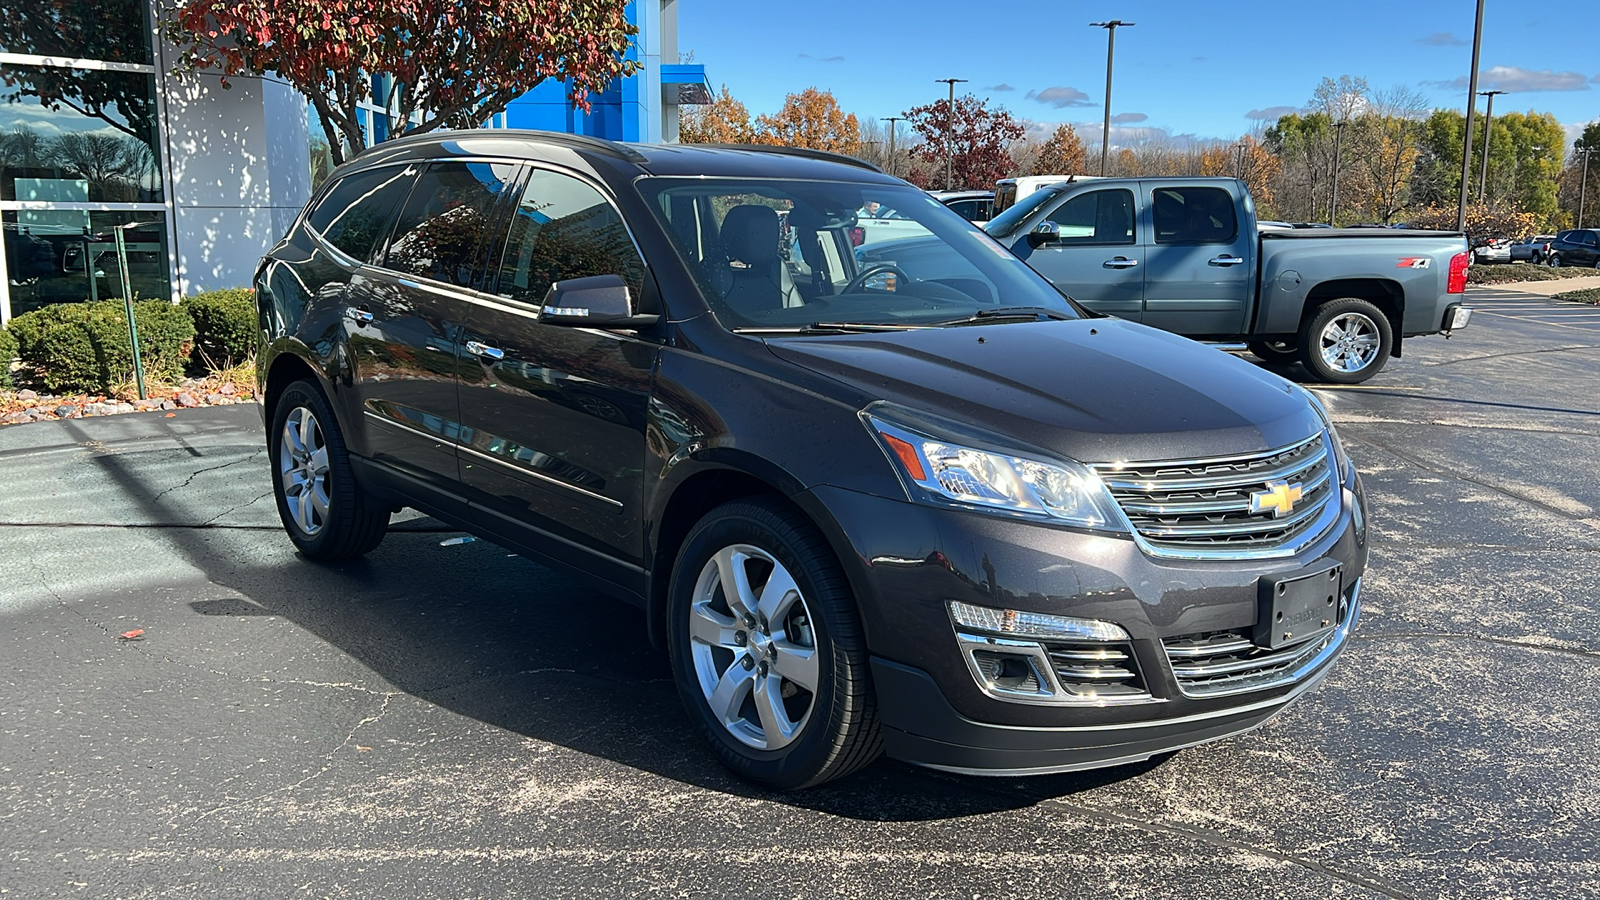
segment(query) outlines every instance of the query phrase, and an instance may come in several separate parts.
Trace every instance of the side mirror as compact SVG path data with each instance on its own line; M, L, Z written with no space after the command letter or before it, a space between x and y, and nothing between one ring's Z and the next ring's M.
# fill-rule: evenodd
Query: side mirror
M1045 220L1034 227L1028 235L1028 242L1030 246L1036 248L1043 245L1059 242L1060 238L1060 227L1055 221Z
M619 275L609 274L564 280L551 285L542 303L540 321L546 324L586 327L646 328L659 321L659 315L638 315L629 288Z

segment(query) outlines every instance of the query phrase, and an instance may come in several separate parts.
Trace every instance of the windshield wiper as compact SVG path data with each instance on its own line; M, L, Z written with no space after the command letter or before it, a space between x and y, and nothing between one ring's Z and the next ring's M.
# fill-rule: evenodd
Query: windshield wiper
M1054 320L1073 320L1079 317L1052 308L1032 306L1017 306L1015 307L999 307L982 309L967 317L936 323L937 326L954 326L976 324L987 324L998 321L1017 319L1025 319L1036 320L1042 317Z
M776 327L744 327L731 329L736 333L745 334L802 334L890 332L923 328L932 326L903 324L881 323L820 322L802 326Z

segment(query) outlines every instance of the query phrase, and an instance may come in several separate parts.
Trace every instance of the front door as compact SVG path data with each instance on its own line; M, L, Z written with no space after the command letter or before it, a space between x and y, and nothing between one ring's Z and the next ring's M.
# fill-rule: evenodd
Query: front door
M1148 189L1153 234L1147 253L1143 323L1189 337L1233 336L1245 333L1247 315L1255 284L1254 255L1257 237L1237 216L1233 194L1217 186L1162 187Z
M1138 242L1134 193L1124 187L1075 193L1058 202L1045 218L1059 227L1059 239L1034 247L1025 233L1017 238L1012 250L1066 294L1095 311L1135 321L1141 321L1146 274L1144 270L1145 248Z
M619 274L638 298L648 275L619 213L597 187L569 174L534 168L510 219L504 249L491 257L497 270L493 292L504 300L477 302L466 324L461 389L462 420L461 469L474 513L485 527L558 559L585 556L583 568L602 571L613 582L635 587L645 566L639 528L648 401L659 344L629 332L546 324L538 318L543 299L554 282L603 274Z

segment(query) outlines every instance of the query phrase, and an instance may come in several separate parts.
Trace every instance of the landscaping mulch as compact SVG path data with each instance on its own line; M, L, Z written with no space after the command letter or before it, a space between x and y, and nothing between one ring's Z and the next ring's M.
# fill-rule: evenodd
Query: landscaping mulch
M217 376L187 379L176 385L149 385L147 399L139 400L136 392L124 390L111 394L87 394L53 395L29 389L14 391L0 391L0 425L22 424L41 421L142 412L171 412L179 409L253 402L254 396L250 388L241 386L234 380Z

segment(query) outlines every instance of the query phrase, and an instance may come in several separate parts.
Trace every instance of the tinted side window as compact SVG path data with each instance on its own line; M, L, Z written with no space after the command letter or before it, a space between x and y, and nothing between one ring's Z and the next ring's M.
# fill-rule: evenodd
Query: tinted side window
M1600 246L1600 238L1595 231L1589 231L1584 233L1583 238L1583 243L1587 246L1591 247Z
M357 172L340 179L308 215L307 224L337 248L356 260L369 261L375 245L389 222L394 209L405 196L412 183L416 170L402 166L388 166Z
M1208 187L1160 188L1152 192L1153 217L1157 243L1232 243L1237 233L1237 222L1232 196L1224 189Z
M498 294L533 305L541 304L552 282L608 274L620 275L638 299L642 288L644 265L616 210L597 189L571 176L544 170L533 171L511 221L498 276Z
M1060 226L1060 244L1135 244L1134 217L1134 201L1132 192L1124 189L1089 192L1075 196L1052 212L1047 218Z
M511 185L519 167L508 163L447 162L431 164L418 181L400 216L388 249L385 266L395 271L466 287L472 286L480 273L477 267L481 242L491 224L497 198Z

